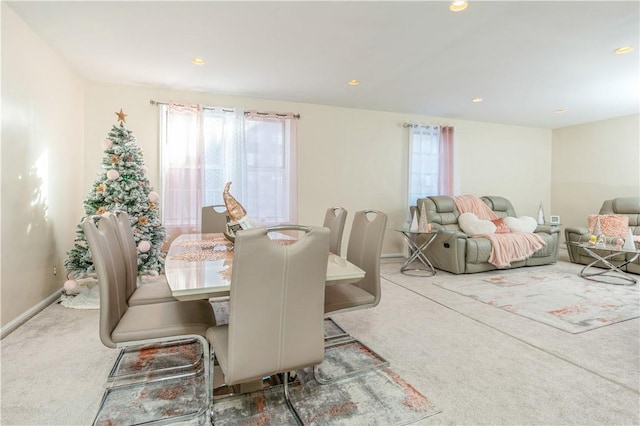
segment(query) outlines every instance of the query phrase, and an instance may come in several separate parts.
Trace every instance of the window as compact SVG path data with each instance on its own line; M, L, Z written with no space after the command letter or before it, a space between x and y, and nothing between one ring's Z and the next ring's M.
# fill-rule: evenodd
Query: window
M269 224L288 223L295 221L295 182L292 178L294 169L295 145L291 143L293 139L291 121L295 119L284 119L276 117L264 117L248 115L245 119L245 130L247 153L247 186L252 189L248 194L245 207L248 212L254 212L261 222Z
M223 204L222 192L227 181L232 183L230 192L245 207L251 220L260 224L295 223L297 219L295 177L295 116L288 114L266 114L254 112L245 113L229 109L174 105L160 105L160 123L162 213L163 221L170 239L187 232L200 232L201 206Z
M409 124L409 165L408 188L408 202L410 206L415 204L417 199L432 195L452 195L453 160L453 127L446 127Z

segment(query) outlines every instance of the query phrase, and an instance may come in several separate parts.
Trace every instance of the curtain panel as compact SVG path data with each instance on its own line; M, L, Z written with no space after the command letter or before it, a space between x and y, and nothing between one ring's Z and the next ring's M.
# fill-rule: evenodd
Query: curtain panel
M170 104L160 104L160 125L162 216L169 241L181 234L200 232L202 206L223 204L222 193L226 182L232 182L231 193L245 208L254 225L266 225L282 223L293 223L297 222L296 155L296 120L294 114L267 113L219 108Z
M453 154L454 128L450 126L442 126L415 124L405 124L409 129L409 162L408 185L408 206L414 205L418 198L433 195L451 195L453 191Z

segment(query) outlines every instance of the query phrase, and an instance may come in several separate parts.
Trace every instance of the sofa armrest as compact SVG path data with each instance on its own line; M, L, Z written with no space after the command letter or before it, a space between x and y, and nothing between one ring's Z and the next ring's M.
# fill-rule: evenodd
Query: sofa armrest
M469 235L463 232L459 231L450 231L445 234L448 238L454 239L465 239L465 240L469 238Z
M546 225L538 225L535 230L534 233L539 233L541 232L551 234L560 233L560 227L556 226Z
M588 229L584 227L566 227L565 230L565 235L566 241L584 241L584 236L588 237L590 234Z
M590 234L588 229L584 227L566 227L565 230L565 241L570 261L574 263L584 263L579 259L581 259L579 249L578 247L568 243L572 242L576 242L580 241L584 242L588 240Z
M443 234L438 237L450 239L451 238L458 238L465 239L469 238L468 234L465 233L457 230L454 230L448 229L442 225L437 223L433 223L431 228L435 231L447 231Z

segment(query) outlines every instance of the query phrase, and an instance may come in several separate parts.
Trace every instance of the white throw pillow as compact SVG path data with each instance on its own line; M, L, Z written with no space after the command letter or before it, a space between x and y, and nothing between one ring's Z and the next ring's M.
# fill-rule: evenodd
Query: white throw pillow
M488 220L482 220L478 218L475 214L471 213L462 213L458 218L458 223L461 229L467 234L472 236L482 234L491 234L495 233L496 229L496 225Z
M504 218L504 221L512 232L533 233L537 227L537 221L533 217L523 216L518 218L509 216Z

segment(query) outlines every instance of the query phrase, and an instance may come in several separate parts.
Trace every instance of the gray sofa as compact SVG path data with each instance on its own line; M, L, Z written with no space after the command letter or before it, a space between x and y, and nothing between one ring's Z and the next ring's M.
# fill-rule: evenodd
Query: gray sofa
M416 200L418 206L425 204L428 223L432 224L433 229L451 230L455 232L439 234L433 242L423 251L435 268L457 274L482 272L498 269L488 261L491 251L491 244L488 239L479 237L472 238L461 230L458 224L458 218L460 214L456 208L453 198L449 196L432 196ZM556 262L558 251L558 240L560 229L556 227L539 225L535 231L547 244L537 251L530 257L524 260L511 263L510 269L525 266L545 265ZM484 196L480 198L501 218L508 216L518 217L510 201L503 197L497 196Z
M629 227L634 235L640 235L640 197L621 197L605 201L600 209L599 214L622 214L629 216ZM567 243L577 241L584 242L588 241L590 235L589 230L585 227L567 227L565 230L565 240ZM579 264L586 264L591 263L594 259L586 254L585 251L574 245L567 244L567 248L569 256L571 262ZM640 274L640 258L621 269L631 273ZM599 252L601 256L612 253L606 250L593 250ZM609 260L614 264L619 264L623 261L621 256L619 261L615 258ZM634 255L630 253L626 255L629 258ZM596 264L595 266L605 267L604 265ZM638 242L635 246L638 247Z

